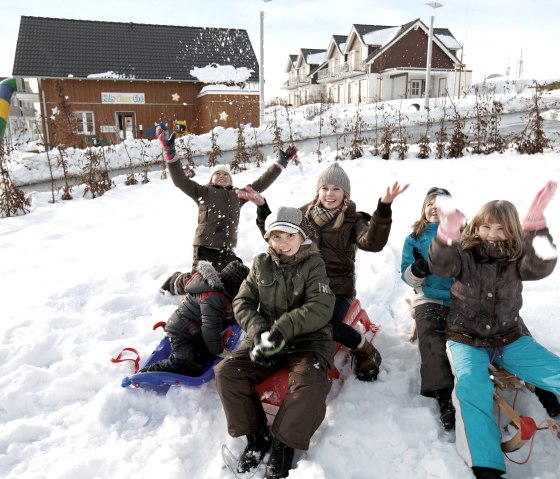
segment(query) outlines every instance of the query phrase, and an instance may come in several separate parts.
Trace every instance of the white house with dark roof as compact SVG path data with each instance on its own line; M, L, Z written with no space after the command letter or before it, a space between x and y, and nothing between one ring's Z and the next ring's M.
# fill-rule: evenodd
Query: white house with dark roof
M297 106L312 101L317 101L322 97L338 103L359 104L387 100L425 97L425 90L429 29L421 20L417 19L401 26L389 26L353 24L347 37L338 35L331 37L323 62L308 74L306 78L299 78L298 84L287 82L284 86L288 91L293 104ZM460 60L461 45L447 28L434 28L430 82L431 88L430 96L459 95L469 88L472 74Z

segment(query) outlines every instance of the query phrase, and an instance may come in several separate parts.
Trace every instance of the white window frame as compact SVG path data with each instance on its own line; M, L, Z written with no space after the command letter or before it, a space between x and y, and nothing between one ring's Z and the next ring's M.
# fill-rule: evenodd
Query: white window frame
M411 80L410 93L410 97L413 98L417 98L421 96L422 80Z
M74 113L76 117L78 128L81 124L82 127L80 131L79 128L76 132L77 134L88 135L96 135L95 128L95 115L93 111L75 111ZM88 129L89 126L92 129Z

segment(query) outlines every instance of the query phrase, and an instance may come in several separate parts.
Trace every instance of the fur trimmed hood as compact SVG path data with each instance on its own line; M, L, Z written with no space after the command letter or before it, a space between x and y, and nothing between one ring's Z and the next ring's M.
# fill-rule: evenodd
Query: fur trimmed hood
M195 293L199 293L211 290L217 290L225 293L225 289L219 274L210 261L200 260L197 265L196 271L200 275L193 275L192 279L186 284L186 292Z

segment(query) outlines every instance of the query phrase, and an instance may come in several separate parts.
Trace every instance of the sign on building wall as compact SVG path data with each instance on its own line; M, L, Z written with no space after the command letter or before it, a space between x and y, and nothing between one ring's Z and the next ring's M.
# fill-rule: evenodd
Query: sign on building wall
M101 100L102 104L145 104L145 93L128 93L118 92L114 93L110 92L101 92Z

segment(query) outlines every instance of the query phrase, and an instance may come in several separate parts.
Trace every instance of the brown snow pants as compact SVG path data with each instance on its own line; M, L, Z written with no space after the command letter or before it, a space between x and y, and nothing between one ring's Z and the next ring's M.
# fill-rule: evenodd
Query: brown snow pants
M284 400L278 411L271 428L272 432L281 442L296 449L307 450L312 436L324 419L326 411L326 398L331 386L328 376L329 366L325 359L313 353L278 354L278 367L271 369L264 368L254 365L249 357L249 349L242 348L226 358L215 368L216 386L223 405L227 421L229 434L233 437L243 436L256 431L267 423L266 415L255 387L283 366L287 366L289 370L289 381L288 390Z

